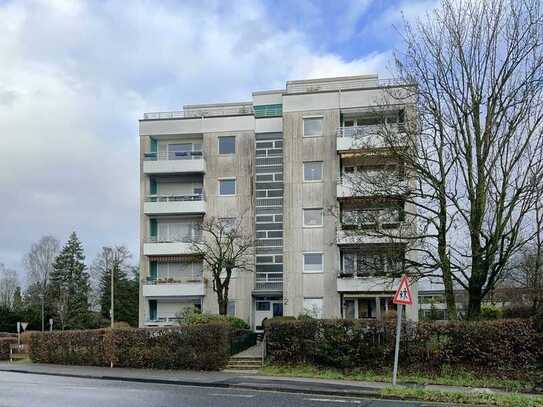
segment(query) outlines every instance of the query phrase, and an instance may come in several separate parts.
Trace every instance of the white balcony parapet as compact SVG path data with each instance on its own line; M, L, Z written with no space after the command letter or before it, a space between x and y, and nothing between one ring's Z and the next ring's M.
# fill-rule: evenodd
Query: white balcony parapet
M205 214L207 209L205 200L203 194L192 194L190 195L150 195L145 198L144 207L144 213L152 215L153 214Z
M164 279L163 283L161 279L154 280L150 279L144 279L143 290L143 297L192 297L203 296L205 293L204 283L202 277L193 277L180 280L168 279Z
M337 292L395 292L399 286L400 280L399 278L385 277L358 277L354 276L345 278L337 277Z
M352 150L367 150L388 148L391 144L399 147L403 145L401 134L404 128L402 124L398 125L389 125L384 126L378 125L352 126L347 127L345 126L338 127L336 132L337 140L337 151ZM385 130L392 139L390 140L384 138ZM391 135L398 135L397 137Z
M257 279L255 283L255 291L282 291L283 289L283 283L282 281L272 280L267 280Z
M144 173L149 174L180 173L206 173L206 162L201 151L193 151L191 152L158 152L145 153L144 157L143 168Z

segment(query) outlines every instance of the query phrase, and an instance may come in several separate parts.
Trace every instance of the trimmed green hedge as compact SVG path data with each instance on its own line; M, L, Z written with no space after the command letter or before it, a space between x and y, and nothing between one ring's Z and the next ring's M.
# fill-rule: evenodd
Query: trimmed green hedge
M430 322L404 323L402 328L401 351L402 365L430 369L444 364L460 366L477 370L488 368L496 370L510 370L533 367L542 362L543 354L543 336L537 332L533 322L529 320L497 320L493 321L434 323ZM340 368L379 368L392 365L393 361L395 334L395 322L333 320L275 321L271 319L266 326L267 356L271 362L286 363L310 363L318 366Z
M125 329L106 329L41 333L33 333L31 341L31 358L33 362L74 365L109 366L111 359L117 367L170 369L219 370L225 367L230 356L229 328L224 323L211 323L177 328Z
M17 342L17 338L15 337L0 337L0 360L9 360L10 356L10 345L12 344L16 344Z

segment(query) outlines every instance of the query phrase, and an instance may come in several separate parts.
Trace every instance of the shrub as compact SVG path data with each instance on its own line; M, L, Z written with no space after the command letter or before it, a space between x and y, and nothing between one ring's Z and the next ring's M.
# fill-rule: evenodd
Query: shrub
M250 329L250 326L243 320L234 316L228 316L196 312L192 309L188 309L179 315L180 319L180 326L188 325L192 325L207 324L211 322L223 322L229 325L233 329Z
M534 324L526 320L497 320L493 321L459 322L434 322L404 323L402 327L401 358L408 365L421 368L434 368L446 364L476 369L487 368L497 370L510 370L533 367L541 360L543 355L542 336L536 332ZM272 362L287 363L309 363L324 367L347 368L365 367L372 368L392 365L395 339L395 324L391 322L335 320L285 321L271 321L266 325L267 353L268 357Z
M481 319L484 320L493 320L498 319L502 317L502 311L496 307L491 305L481 306Z
M17 338L15 337L3 336L1 337L0 338L0 360L9 360L10 356L10 345L12 344L16 344L17 342Z
M502 313L502 317L506 319L510 319L517 318L527 319L533 316L533 308L530 306L518 305L520 306L514 306L508 307L503 309Z
M180 328L120 329L111 330L105 329L43 333L32 334L31 356L32 362L76 365L108 366L112 359L115 366L123 367L172 369L219 370L225 367L230 355L229 327L222 323L211 323L204 325L187 326Z

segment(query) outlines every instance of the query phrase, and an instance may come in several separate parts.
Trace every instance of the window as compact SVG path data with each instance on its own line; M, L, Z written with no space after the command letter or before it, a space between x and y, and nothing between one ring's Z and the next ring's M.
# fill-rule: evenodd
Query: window
M256 304L256 311L269 311L271 310L271 306L269 301L257 301Z
M303 220L304 226L309 227L321 227L323 224L323 211L320 207L319 209L304 209L303 212Z
M191 159L190 153L192 150L192 143L184 143L182 144L168 144L168 159L170 160Z
M318 137L322 135L322 117L317 117L313 118L303 118L303 137Z
M231 195L235 195L236 193L236 180L234 179L220 179L219 182L219 195L226 196Z
M304 181L321 181L322 179L322 162L305 162L304 165Z
M220 137L218 138L219 146L219 154L235 154L235 136L223 136L225 137Z
M227 315L231 316L235 316L236 314L236 303L233 301L229 301L227 307Z
M323 257L322 253L306 253L302 256L304 256L304 266L303 271L307 273L317 273L323 271Z
M304 298L304 314L314 318L322 318L322 314L323 302L322 298Z

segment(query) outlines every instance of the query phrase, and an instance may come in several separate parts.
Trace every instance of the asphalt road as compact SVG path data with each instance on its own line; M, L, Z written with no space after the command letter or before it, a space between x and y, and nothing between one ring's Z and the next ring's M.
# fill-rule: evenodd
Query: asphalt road
M412 407L428 406L428 403L342 398L337 397L257 391L237 389L212 388L159 384L138 383L53 376L0 372L0 407L27 407L36 406L89 407L93 406L140 407L168 406L185 407L221 406L228 407L309 406L331 406Z

